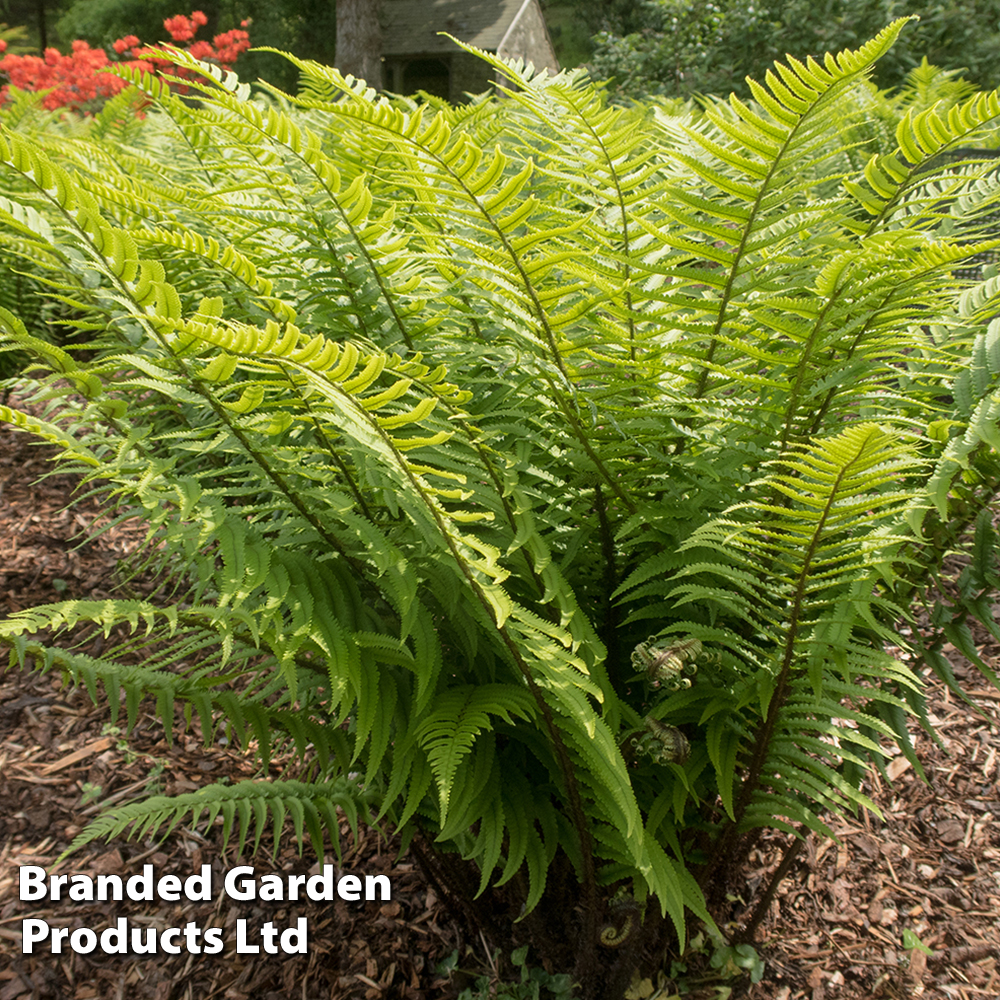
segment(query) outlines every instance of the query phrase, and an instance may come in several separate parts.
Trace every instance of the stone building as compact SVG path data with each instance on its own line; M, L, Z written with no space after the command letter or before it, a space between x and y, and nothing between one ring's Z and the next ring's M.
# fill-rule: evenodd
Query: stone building
M483 92L496 78L496 72L485 62L461 49L441 32L504 58L519 58L556 73L559 67L538 0L382 0L383 56L383 87L391 92L407 94L420 90L457 102L463 101L466 94Z

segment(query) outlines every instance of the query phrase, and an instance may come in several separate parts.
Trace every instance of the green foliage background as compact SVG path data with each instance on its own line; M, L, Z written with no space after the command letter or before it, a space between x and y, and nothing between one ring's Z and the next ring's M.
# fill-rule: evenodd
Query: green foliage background
M922 59L948 70L958 70L979 88L991 89L1000 83L996 54L1000 48L1000 4L994 0L930 0L825 0L819 4L804 0L715 0L705 3L682 0L650 0L610 17L602 27L590 62L597 79L614 78L616 88L624 95L690 96L695 93L748 95L745 77L760 78L773 61L791 53L801 57L856 47L898 17L917 15L919 19L875 68L874 80L880 88L897 88Z
M46 317L7 294L0 318L8 345L41 364L0 416L49 443L117 510L148 525L146 564L172 581L155 600L71 598L0 622L12 662L65 671L132 720L151 696L167 730L197 724L208 741L223 727L267 762L275 745L291 746L309 763L300 780L221 785L112 810L81 837L151 834L193 817L224 818L223 837L255 845L269 822L315 845L339 844L338 813L389 823L458 891L474 886L492 934L530 938L590 996L627 987L638 953L724 908L727 881L762 829L829 834L828 815L868 806L863 777L896 744L916 764L906 720L925 716L920 674L929 667L957 688L940 646L951 641L997 683L971 642L970 618L1000 637L993 615L998 540L989 508L1000 491L1000 328L995 267L962 284L952 273L969 256L998 246L979 235L1000 194L991 163L944 164L942 152L990 137L1000 110L998 94L971 94L928 67L903 101L871 92L864 79L905 26L898 21L853 53L777 67L751 94L675 116L656 106L615 107L581 72L549 78L495 62L517 89L458 108L382 98L321 65L291 58L304 83L297 96L248 86L205 66L201 101L180 100L147 75L134 80L157 110L136 119L138 90L125 91L93 119L68 124L22 94L2 114L1 243L89 340L85 351L51 346L37 335ZM74 627L92 621L116 637L98 659L73 646ZM945 557L958 553L965 568L950 599L937 594Z

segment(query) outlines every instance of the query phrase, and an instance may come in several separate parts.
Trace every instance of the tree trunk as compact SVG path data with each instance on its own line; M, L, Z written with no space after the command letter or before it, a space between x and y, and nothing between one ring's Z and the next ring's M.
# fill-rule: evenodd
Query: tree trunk
M39 33L39 44L40 50L43 55L48 45L46 10L46 0L37 0L36 8L37 14L37 21Z
M336 49L335 66L341 73L365 80L369 85L377 89L382 88L381 45L382 40L380 17L381 0L336 0Z

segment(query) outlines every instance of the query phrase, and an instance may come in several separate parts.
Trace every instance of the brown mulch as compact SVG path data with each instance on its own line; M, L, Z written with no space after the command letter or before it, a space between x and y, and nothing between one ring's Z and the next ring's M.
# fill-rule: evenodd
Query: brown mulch
M904 756L895 757L887 766L890 783L875 775L868 793L883 813L882 820L870 812L831 823L840 840L810 838L780 890L758 940L768 966L765 981L750 995L761 1000L860 998L1000 998L1000 692L985 689L981 676L954 652L956 675L976 694L985 714L980 716L936 681L930 685L930 715L944 746L937 746L922 732L914 731L916 749L929 782L920 781ZM776 865L778 851L758 853L759 868L748 875L747 898ZM930 955L913 947L908 931L932 951Z
M84 691L67 689L56 675L0 673L0 1000L118 998L169 1000L321 998L429 998L455 995L456 987L434 970L456 948L473 969L489 969L485 945L451 916L412 858L378 830L362 828L356 840L343 823L343 873L390 876L392 900L336 903L232 901L220 890L222 872L242 863L284 876L317 872L319 862L307 847L300 858L288 829L275 856L271 839L254 859L221 849L218 832L176 831L164 841L91 843L54 870L63 873L135 875L151 863L157 877L171 872L184 878L211 865L214 897L207 902L21 902L18 898L18 865L50 866L101 805L150 795L190 791L221 778L239 780L256 774L251 758L220 742L207 751L194 734L179 731L169 747L148 704L127 746ZM885 818L869 813L833 822L840 841L809 839L785 881L757 938L766 966L763 982L741 992L755 1000L825 1000L916 997L964 1000L1000 997L1000 698L954 656L956 670L978 694L985 715L978 715L939 685L931 684L930 710L944 745L936 746L921 732L914 737L930 783L923 783L901 756L889 764L890 784L876 777L869 791ZM93 499L65 508L76 482L66 475L37 478L48 471L47 454L22 435L0 427L0 615L64 598L112 596L119 560L142 544L142 528L123 522L83 545L80 535L102 524L103 511ZM226 950L217 955L189 954L182 936L180 955L50 954L47 941L32 955L22 954L22 919L43 918L51 927L106 929L122 917L137 928L221 928ZM237 921L246 921L250 944L261 944L259 930L267 920L283 931L304 916L308 923L308 953L300 955L236 954ZM778 863L785 839L776 835L761 843L742 896L750 904ZM660 980L654 998L674 996L677 983ZM1000 662L1000 650L983 643L983 654ZM130 584L142 593L155 585L140 578ZM917 939L932 950L930 955L910 946Z
M409 856L397 859L399 844L364 826L355 840L345 819L341 828L344 857L337 874L388 875L392 899L334 903L233 901L221 890L225 872L238 865L254 865L256 876L318 873L320 862L308 848L301 856L288 829L275 856L269 833L255 858L237 856L235 837L227 850L220 849L220 837L182 830L163 841L92 843L53 869L52 863L103 806L149 796L189 792L219 779L244 780L258 773L250 757L220 743L208 750L194 734L177 730L170 746L148 702L126 744L106 709L96 707L84 690L64 688L60 677L12 671L0 675L0 1000L27 998L148 998L156 1000L393 997L417 1000L449 993L447 978L435 974L436 965L464 942L453 921ZM0 615L62 599L112 597L120 560L142 544L143 528L124 521L82 546L80 535L107 524L98 502L90 498L65 508L78 482L69 475L47 476L49 449L36 447L25 435L0 427ZM18 866L39 865L57 873L136 875L152 863L155 876L199 874L204 863L212 866L212 899L207 902L76 902L68 899L21 902L18 898ZM65 943L57 956L45 940L29 955L22 954L22 919L43 919L52 927L108 929L124 916L132 928L164 930L173 927L221 928L225 949L221 955L191 954L182 935L181 954L150 957L74 953ZM260 933L268 921L282 932L305 917L308 931L307 955L265 954ZM234 954L241 919L247 945L262 947L259 954ZM156 584L143 578L131 580L132 592L146 595ZM277 759L268 773L280 777L283 761Z

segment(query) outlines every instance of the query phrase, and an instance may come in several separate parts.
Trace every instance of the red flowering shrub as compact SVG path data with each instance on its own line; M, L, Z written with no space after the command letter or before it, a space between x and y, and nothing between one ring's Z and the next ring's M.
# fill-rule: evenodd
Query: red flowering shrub
M134 48L140 45L140 41L135 35L129 35L117 40L113 43L113 47L116 53L120 55L129 49Z
M240 53L249 47L247 32L240 29L231 29L233 30L216 35L213 40L219 62L228 65L235 61Z
M143 46L137 36L129 35L114 41L112 48L117 56L126 58L112 61L105 49L92 49L86 41L73 41L70 54L64 55L54 48L47 48L43 56L3 55L8 45L0 39L0 72L6 76L6 82L0 89L0 104L6 97L8 85L29 91L48 91L42 104L49 110L65 107L75 111L91 111L95 103L115 95L128 85L124 79L105 70L114 65L124 65L147 72L168 71L183 78L188 72L173 63L167 50L157 46ZM215 36L213 42L195 41L186 48L194 58L228 67L249 47L249 36L245 30L235 29ZM195 10L190 17L179 15L164 20L164 27L175 43L190 42L200 27L208 23L206 14ZM180 85L177 89L181 92L187 89Z
M189 19L182 15L177 16L164 20L164 27L175 41L186 41L193 38L197 28L193 18Z

